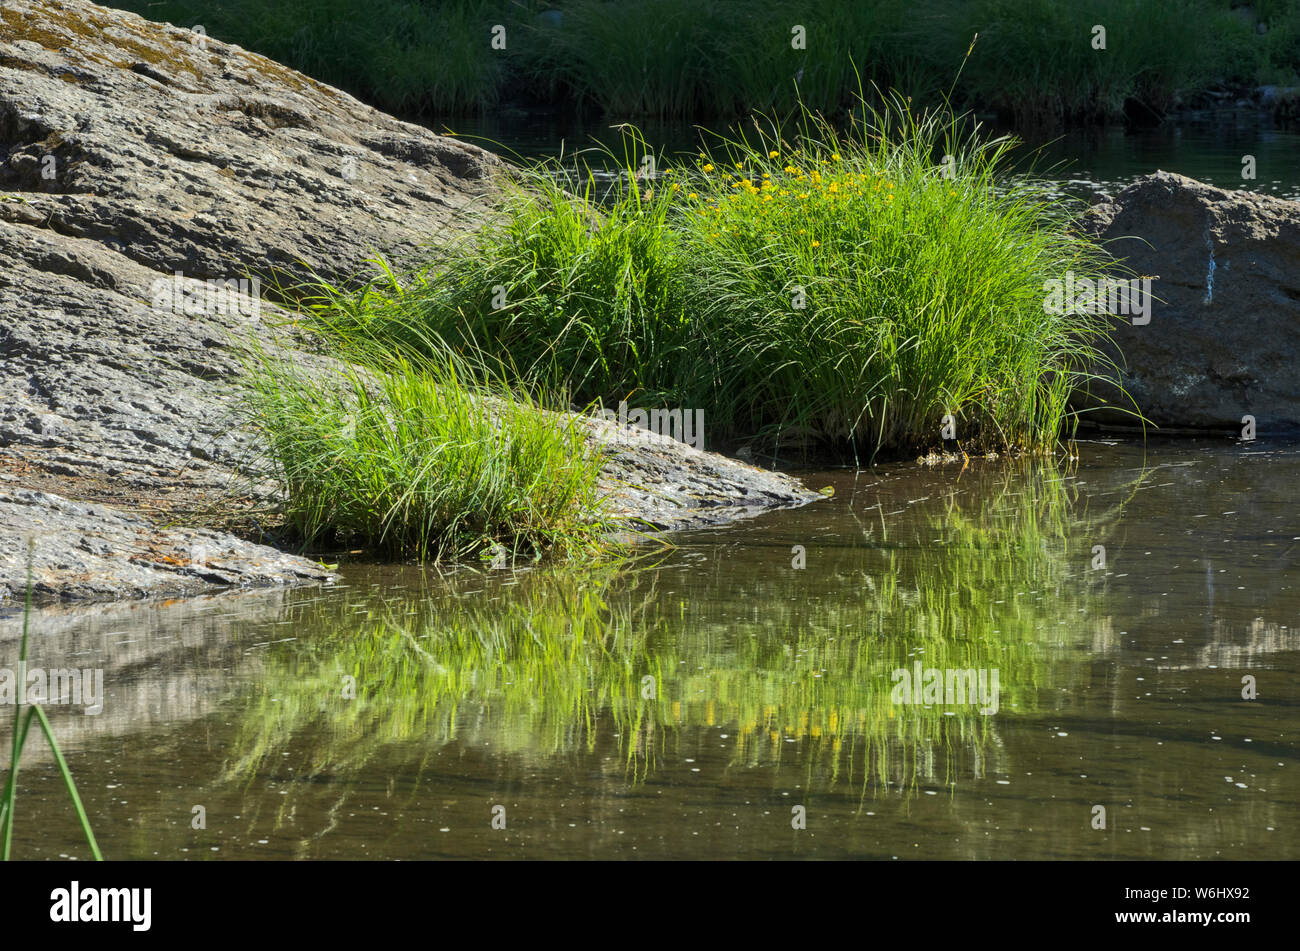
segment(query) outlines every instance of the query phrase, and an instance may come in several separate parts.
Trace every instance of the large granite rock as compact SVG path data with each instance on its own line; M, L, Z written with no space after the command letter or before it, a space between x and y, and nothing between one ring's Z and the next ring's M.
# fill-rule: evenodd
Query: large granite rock
M1151 275L1154 300L1148 324L1117 323L1110 354L1124 366L1119 379L1144 415L1164 431L1217 429L1241 431L1243 416L1253 416L1260 436L1300 427L1300 277L1300 204L1242 190L1228 191L1175 174L1159 172L1137 180L1109 201L1091 208L1086 227L1137 275ZM1130 406L1111 386L1093 384L1091 402ZM1135 419L1105 410L1088 418L1133 426Z
M485 151L389 117L338 91L255 54L192 32L79 0L8 0L0 9L0 189L21 193L23 200L0 203L0 218L93 241L153 270L201 279L281 272L300 276L305 261L329 279L351 278L376 251L400 263L445 230L466 227L468 209L486 193L497 159Z
M22 592L27 539L37 540L37 590L45 598L107 598L188 593L221 585L274 585L329 579L317 564L224 534L157 526L208 525L258 536L252 515L274 500L277 487L248 466L256 450L231 401L241 342L253 340L270 349L290 347L299 364L329 367L302 336L271 329L288 316L253 292L314 273L336 282L355 278L375 252L400 265L451 233L473 227L503 165L487 152L386 116L335 90L242 49L80 0L7 0L0 8L0 274L0 604ZM640 525L678 528L817 497L793 480L647 434L619 436L606 480L616 511ZM159 291L193 290L249 279L233 308L160 306ZM612 441L598 420L592 438Z

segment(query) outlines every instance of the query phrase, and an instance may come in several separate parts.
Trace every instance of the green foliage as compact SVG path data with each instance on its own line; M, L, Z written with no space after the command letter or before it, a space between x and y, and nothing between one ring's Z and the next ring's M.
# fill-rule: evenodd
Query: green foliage
M1000 181L1011 140L980 141L978 129L932 114L919 116L897 97L841 138L810 112L792 138L776 127L734 133L689 166L670 169L655 183L637 177L647 150L633 135L622 175L603 194L593 173L571 191L557 168L546 164L524 171L493 222L408 280L386 277L358 294L334 296L323 311L326 331L348 337L361 333L408 357L436 353L441 346L485 362L523 388L543 392L564 389L578 401L705 409L710 443L753 440L784 448L813 446L851 453L907 450L937 443L945 414L956 416L963 445L1034 449L1051 447L1068 423L1067 397L1083 381L1105 318L1044 313L1044 282L1072 270L1080 277L1098 274L1100 254L1070 227L1079 209L1028 178Z
M1266 6L1261 6L1261 18L1265 20L1268 31L1257 39L1264 51L1264 61L1259 70L1258 78L1261 82L1288 85L1300 84L1300 3L1295 0L1276 0Z
M407 114L446 115L480 112L510 92L589 103L617 118L727 119L754 110L783 113L801 101L829 114L850 103L858 76L934 105L948 89L976 33L979 41L952 101L965 108L990 109L1033 123L1119 117L1130 97L1158 110L1219 82L1293 82L1300 67L1297 0L1269 0L1258 7L1270 30L1262 36L1227 0L822 0L572 0L496 2L489 0L231 0L216 6L197 0L123 0L119 4L146 16L187 26L203 24L210 35L245 46L347 90L386 110ZM506 27L506 49L491 47L492 30L497 24ZM1092 48L1092 27L1106 27L1106 50ZM803 48L792 46L796 26L807 35Z
M378 353L357 339L347 348L335 374L312 371L253 346L249 352L242 396L249 422L262 439L271 469L283 487L285 512L291 525L311 544L357 541L385 554L425 559L521 556L594 553L604 547L605 526L597 487L604 456L592 446L580 421L550 412L524 394L489 389L462 363L449 359L407 359Z
M484 0L442 0L432 3L404 0L236 0L215 5L197 0L130 0L116 4L150 18L184 27L202 25L209 36L247 48L349 92L388 111L406 114L429 112L472 113L493 105L507 76L506 56L491 48L492 26L506 25L508 36L528 14L529 3L500 4Z

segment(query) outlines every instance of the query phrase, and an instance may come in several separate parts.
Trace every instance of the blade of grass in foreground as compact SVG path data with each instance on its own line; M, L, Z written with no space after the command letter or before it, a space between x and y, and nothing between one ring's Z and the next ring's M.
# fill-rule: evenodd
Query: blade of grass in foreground
M102 856L75 784L47 717L40 705L31 705L24 719L22 712L24 693L20 685L16 701L14 731L12 739L10 767L3 794L0 798L0 860L7 861L11 858L12 838L16 799L19 762L33 718L38 719L56 762L95 860L102 861ZM19 657L19 671L25 670L33 586L33 543L28 544L27 590Z

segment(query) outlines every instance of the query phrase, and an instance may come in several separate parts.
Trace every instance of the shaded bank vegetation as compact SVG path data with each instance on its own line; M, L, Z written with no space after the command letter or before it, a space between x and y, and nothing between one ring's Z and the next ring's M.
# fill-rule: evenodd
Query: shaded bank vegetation
M955 91L955 104L1035 124L1152 116L1220 85L1295 84L1300 66L1300 1L1264 0L1246 8L1232 0L788 0L441 0L233 0L217 5L197 0L120 0L114 5L182 26L202 25L211 36L247 47L346 90L387 111L430 118L477 113L505 101L590 108L613 118L728 119L752 110L785 111L801 99L829 116L851 103L858 76L933 105L949 86L975 33L981 37ZM1092 48L1093 26L1106 27L1106 50ZM495 26L505 27L505 49L491 46ZM805 28L804 49L793 48L795 25Z

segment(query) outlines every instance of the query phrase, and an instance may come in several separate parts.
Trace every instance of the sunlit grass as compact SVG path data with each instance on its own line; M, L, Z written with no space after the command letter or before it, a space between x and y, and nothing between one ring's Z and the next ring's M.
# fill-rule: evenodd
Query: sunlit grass
M1104 318L1044 312L1045 280L1100 274L1104 257L1071 227L1083 209L1032 178L1005 179L1012 139L989 139L951 115L915 113L897 97L842 135L810 112L796 129L753 125L719 141L693 163L668 168L657 180L640 174L655 157L632 129L622 177L607 186L591 174L575 183L555 165L525 168L493 221L421 272L403 278L388 273L360 294L330 296L317 318L335 336L366 335L404 353L426 354L446 347L481 360L522 387L544 392L564 389L577 401L703 408L711 444L755 440L780 448L815 448L855 458L937 445L950 415L963 448L1047 449L1072 428L1068 397L1102 361L1093 345L1108 330Z
M264 448L265 462L282 489L284 516L307 544L326 548L355 542L384 555L432 560L490 557L504 565L518 558L599 553L611 546L598 484L604 457L577 419L553 413L525 394L490 387L466 365L451 359L406 359L353 346L331 372L312 371L256 346L249 350L241 394L248 421Z

